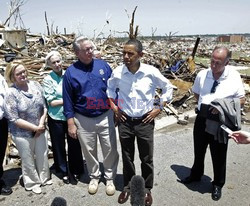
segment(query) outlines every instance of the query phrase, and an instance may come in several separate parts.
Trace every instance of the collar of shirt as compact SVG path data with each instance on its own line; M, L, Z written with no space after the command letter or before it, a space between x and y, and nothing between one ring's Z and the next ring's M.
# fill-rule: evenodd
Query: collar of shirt
M62 75L61 76L57 75L57 73L53 71L51 73L51 77L58 82L63 79L64 73L65 75L65 70L62 70Z
M229 74L229 68L226 66L222 74L218 80L216 81L220 81L219 82L224 79L226 79ZM207 74L207 77L213 79L213 76L211 68L210 68Z
M213 77L211 68L209 69L205 78L204 77L204 82L203 87L199 94L198 109L200 109L200 107L201 103L206 104L210 104L214 99L219 98L234 98L240 96L239 92L241 91L242 84L241 80L237 78L235 80L235 74L230 68L226 66L224 71L218 80L219 84L216 89L215 93L210 92L214 82L214 78Z
M124 65L122 72L122 76L124 74L128 74L126 73L132 74L127 67L127 66ZM144 73L141 66L139 68L133 75L140 73Z
M123 67L121 73L123 77L120 79L119 86L119 96L118 103L122 111L124 111L128 116L133 117L140 117L151 110L152 110L154 101L155 88L156 88L155 84L154 79L151 74L147 72L149 68L147 67L149 66L141 63L140 67L135 74L132 74L125 65Z
M93 69L94 59L88 64L85 64L79 60L76 62L76 65L78 68L83 70L86 71Z

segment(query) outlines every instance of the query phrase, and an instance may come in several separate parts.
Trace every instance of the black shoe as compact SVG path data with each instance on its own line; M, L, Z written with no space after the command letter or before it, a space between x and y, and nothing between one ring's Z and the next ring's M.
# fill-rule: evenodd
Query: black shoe
M221 192L222 188L218 186L214 185L213 186L212 195L211 195L213 200L217 201L221 198L222 192L222 190Z
M72 174L70 180L71 184L73 184L73 185L78 183L79 180L80 182L81 175L79 174Z
M65 184L69 184L70 182L69 176L64 176L62 179Z
M0 194L3 195L9 195L13 192L12 189L4 184L4 185L1 186Z
M79 181L81 177L81 175L79 174L74 174L73 176L76 181Z
M180 181L181 183L185 184L189 184L193 182L198 182L202 179L200 178L196 178L192 176L189 176L185 178Z

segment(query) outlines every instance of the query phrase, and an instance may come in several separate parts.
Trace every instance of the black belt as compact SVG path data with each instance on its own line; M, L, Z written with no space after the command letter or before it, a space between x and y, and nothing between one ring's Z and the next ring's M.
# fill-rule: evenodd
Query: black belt
M126 118L128 121L133 122L140 122L149 114L147 113L140 117L131 117L126 114L127 113L122 112L122 113Z

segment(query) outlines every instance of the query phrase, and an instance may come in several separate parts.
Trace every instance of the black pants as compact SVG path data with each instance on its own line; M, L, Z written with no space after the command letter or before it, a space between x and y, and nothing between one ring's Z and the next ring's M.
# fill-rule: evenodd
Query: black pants
M51 138L54 161L57 172L61 172L64 174L68 174L67 160L65 144L65 137L67 138L68 148L68 159L69 171L73 174L82 174L84 171L84 167L82 153L79 141L80 140L71 138L68 134L68 130L67 123L66 121L55 120L48 116L48 121L49 131Z
M226 177L226 164L227 152L228 144L220 143L219 142L214 140L214 136L205 132L206 122L206 118L197 115L194 126L193 137L194 135L194 156L195 154L194 162L193 166L191 170L191 176L199 178L204 174L204 162L206 151L208 144L210 147L210 151L212 159L213 166L214 176L213 184L222 187L224 186Z
M135 137L137 139L137 143L141 165L142 176L145 181L145 187L149 190L153 188L154 167L153 164L153 143L154 122L148 123L142 123L141 120L137 121L131 121L127 120L126 122L121 122L118 127L119 131L119 136L121 144L122 151L123 167L124 190L130 190L130 181L132 177L136 174L134 162L135 144Z
M8 134L8 125L7 120L8 119L4 118L0 120L0 179L2 178L3 174L3 162L5 155L6 148L7 144Z

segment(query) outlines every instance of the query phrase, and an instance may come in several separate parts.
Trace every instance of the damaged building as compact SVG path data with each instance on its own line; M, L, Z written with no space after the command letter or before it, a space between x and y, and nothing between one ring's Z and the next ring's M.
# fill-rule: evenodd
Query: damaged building
M245 39L243 35L221 35L223 36L219 36L217 39L217 42L223 42L238 43L243 42Z

